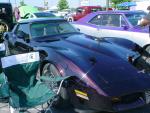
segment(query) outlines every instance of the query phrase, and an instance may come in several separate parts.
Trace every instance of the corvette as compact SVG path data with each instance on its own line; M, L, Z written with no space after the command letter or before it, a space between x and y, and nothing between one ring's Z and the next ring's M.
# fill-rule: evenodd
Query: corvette
M62 19L43 19L39 19L25 20L18 23L14 28L12 32L6 32L3 38L6 48L6 55L14 54L23 53L31 51L39 51L41 55L41 64L40 71L43 75L52 77L59 76L72 76L64 85L60 94L60 98L57 103L65 102L69 100L76 108L87 110L100 111L112 111L110 112L121 111L131 109L139 107L146 105L150 103L150 61L149 54L139 46L132 42L128 40L119 38L107 37L100 39L94 37L90 37L83 34L79 32L72 26L66 21ZM50 89L54 90L59 87L53 81L50 85Z

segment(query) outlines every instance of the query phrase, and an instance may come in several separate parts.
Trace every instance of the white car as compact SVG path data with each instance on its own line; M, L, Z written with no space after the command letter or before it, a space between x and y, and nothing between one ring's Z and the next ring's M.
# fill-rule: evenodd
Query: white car
M27 13L25 16L18 20L19 21L21 21L27 19L42 18L48 18L57 17L53 14L48 12L37 12L35 13Z

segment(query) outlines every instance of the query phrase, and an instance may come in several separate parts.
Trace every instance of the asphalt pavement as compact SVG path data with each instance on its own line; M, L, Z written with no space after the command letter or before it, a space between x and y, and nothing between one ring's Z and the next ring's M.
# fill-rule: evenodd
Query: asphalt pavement
M150 105L148 106L147 106L136 109L128 111L120 112L118 113L150 113ZM61 109L57 109L51 108L51 112L49 111L48 113L78 113L76 112L75 112L74 108L70 107L71 108ZM0 113L10 113L9 108L9 107L8 103L0 103ZM34 109L31 109L30 112L33 113L38 113L36 112L40 113L36 110ZM101 112L99 113L103 113L105 112Z

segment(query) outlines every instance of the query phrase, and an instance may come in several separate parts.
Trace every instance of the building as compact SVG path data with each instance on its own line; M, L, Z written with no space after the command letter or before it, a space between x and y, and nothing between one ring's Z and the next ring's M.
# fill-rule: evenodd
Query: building
M79 0L80 3L78 4L81 6L95 6L99 5L100 6L104 6L102 7L106 6L106 0Z

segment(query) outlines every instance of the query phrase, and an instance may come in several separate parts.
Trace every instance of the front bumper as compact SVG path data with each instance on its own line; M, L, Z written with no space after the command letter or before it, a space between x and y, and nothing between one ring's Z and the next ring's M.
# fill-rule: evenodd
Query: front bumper
M141 107L147 104L143 93L139 93L142 94L138 97L133 100L135 101L127 102L121 102L113 103L110 98L111 97L108 97L98 94L97 91L89 87L81 85L82 84L77 83L75 84L70 87L69 88L69 94L71 98L71 102L74 106L75 108L85 110L92 110L97 112L100 111L116 112L123 111L133 109L140 107ZM128 96L125 97L128 98Z

